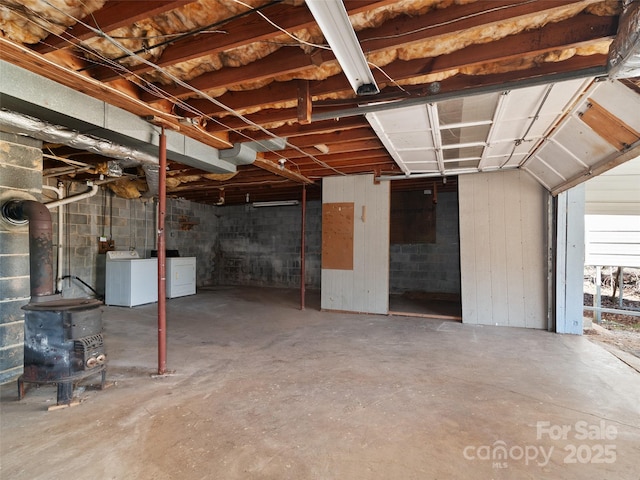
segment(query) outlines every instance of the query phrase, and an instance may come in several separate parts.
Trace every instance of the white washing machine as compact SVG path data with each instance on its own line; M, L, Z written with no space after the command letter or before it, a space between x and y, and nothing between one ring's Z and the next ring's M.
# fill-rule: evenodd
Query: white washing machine
M111 305L133 307L133 306L157 302L158 298L158 284L157 279L158 275L157 258L142 259L136 250L129 251L110 251L106 253L105 305Z
M170 257L166 259L166 294L167 298L172 298L196 294L196 257Z

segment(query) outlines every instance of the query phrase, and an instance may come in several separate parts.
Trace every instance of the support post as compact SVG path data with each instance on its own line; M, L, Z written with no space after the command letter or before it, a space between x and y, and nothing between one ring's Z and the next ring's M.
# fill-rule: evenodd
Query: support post
M158 218L157 243L158 275L158 375L166 374L166 263L165 230L166 202L166 167L167 163L166 154L166 139L164 127L162 127L159 143L159 178L158 207L159 211Z
M301 231L300 275L301 304L300 309L303 310L305 309L305 246L306 224L306 186L307 185L303 184L302 189L302 198Z

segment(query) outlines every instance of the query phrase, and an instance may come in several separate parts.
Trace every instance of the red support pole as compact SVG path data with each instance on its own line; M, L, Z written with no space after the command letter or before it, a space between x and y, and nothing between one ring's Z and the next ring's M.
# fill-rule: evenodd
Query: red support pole
M166 373L166 297L165 293L166 287L166 259L165 236L166 196L166 168L167 164L166 153L166 139L164 127L162 127L159 143L159 180L158 203L159 212L158 217L157 244L158 274L158 375L162 375Z
M304 310L305 308L305 244L306 222L306 186L307 185L303 184L302 195L302 204L301 227L301 235L300 272L301 308L299 309Z

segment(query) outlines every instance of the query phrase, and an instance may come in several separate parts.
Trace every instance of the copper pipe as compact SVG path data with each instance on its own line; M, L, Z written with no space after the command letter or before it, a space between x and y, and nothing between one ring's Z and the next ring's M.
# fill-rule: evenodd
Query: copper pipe
M2 205L2 214L11 221L18 222L28 221L29 232L30 285L32 301L36 298L54 295L52 243L52 224L50 212L44 204L31 200L12 200Z
M305 245L306 223L306 186L307 185L303 184L302 189L302 204L301 227L301 251L300 258L301 256L300 272L301 308L299 309L304 310L305 308Z
M162 127L159 143L159 160L158 217L157 254L158 264L158 375L166 374L166 267L165 228L166 204L166 167L167 163L166 152L166 139L164 127Z

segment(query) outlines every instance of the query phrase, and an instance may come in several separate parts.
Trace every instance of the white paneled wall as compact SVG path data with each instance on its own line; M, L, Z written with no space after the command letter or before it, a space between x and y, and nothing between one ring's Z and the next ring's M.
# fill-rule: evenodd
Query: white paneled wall
M353 261L353 270L322 269L321 290L321 305L322 309L388 314L389 280L389 235L390 189L389 181L374 185L373 174L360 176L330 177L323 179L323 204L350 202L354 202Z
M545 329L547 324L546 315L547 279L546 218L546 206L547 192L528 174L519 170L501 172L464 175L459 177L461 287L463 323L510 326Z

